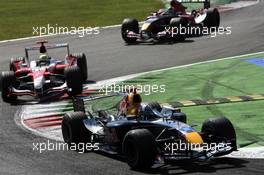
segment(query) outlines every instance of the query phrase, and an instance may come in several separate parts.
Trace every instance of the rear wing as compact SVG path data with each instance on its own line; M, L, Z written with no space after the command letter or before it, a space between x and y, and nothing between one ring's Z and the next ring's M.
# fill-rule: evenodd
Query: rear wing
M44 46L47 48L45 49L50 49L65 48L63 47L67 48L67 54L70 55L69 44L67 43L64 43L60 44L56 44ZM40 48L40 46L34 46L30 47L26 47L25 50L25 55L28 60L29 55L28 54L29 51L39 50Z
M210 8L211 4L210 6L210 0L178 0L179 2L184 3L203 3L204 4L204 8L206 9Z

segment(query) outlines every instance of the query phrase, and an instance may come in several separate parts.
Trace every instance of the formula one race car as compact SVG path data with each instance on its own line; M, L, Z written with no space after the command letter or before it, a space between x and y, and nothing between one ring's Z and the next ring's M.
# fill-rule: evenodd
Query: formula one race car
M119 107L116 115L111 115L106 111L102 110L94 111L89 110L85 112L83 100L77 99L73 99L75 112L66 113L63 118L62 125L62 131L64 140L69 146L83 144L97 145L93 151L101 151L110 154L114 154L122 156L127 162L130 167L134 169L144 169L149 168L154 164L160 162L167 164L177 160L185 159L196 160L206 160L210 158L228 154L237 149L236 142L236 134L233 125L228 119L224 117L209 119L204 122L202 126L201 132L194 130L193 127L186 123L187 116L179 110L168 106L161 106L158 102L145 103L141 103L141 97L137 94L126 94L119 104ZM125 114L124 111L132 111L127 107L132 104L130 102L139 104L140 102L138 113L133 116Z
M133 43L142 42L152 42L169 39L173 41L184 41L187 37L196 36L200 36L204 34L209 34L212 32L216 31L219 26L220 22L220 17L218 9L214 8L208 8L209 6L205 4L208 3L208 0L203 0L195 1L191 0L187 0L182 2L195 3L205 2L204 9L194 10L190 12L176 12L172 10L161 9L157 12L146 18L140 30L138 20L129 18L124 19L121 28L121 35L124 41L129 44Z
M8 102L15 102L18 96L28 95L33 97L38 98L51 95L68 93L70 95L74 95L78 94L82 92L82 86L83 82L87 80L87 66L86 57L84 53L76 54L69 54L69 45L65 43L63 44L57 44L45 46L46 40L36 43L40 45L25 48L25 57L12 58L10 62L10 71L6 71L1 73L0 85L0 89L2 92L2 97L3 101ZM67 48L67 54L65 59L59 59L48 56L47 50L54 49L58 48ZM34 58L29 58L29 51L33 51L35 50L39 50L41 56L34 56Z

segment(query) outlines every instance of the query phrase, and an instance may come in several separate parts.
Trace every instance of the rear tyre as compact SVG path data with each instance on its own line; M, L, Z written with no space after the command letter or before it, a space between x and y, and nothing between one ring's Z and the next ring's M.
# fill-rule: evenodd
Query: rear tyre
M79 68L82 74L82 77L84 82L86 81L88 77L88 73L87 62L86 55L83 53L75 53L77 54L73 54L71 55L77 58L77 65Z
M130 31L131 31L137 34L139 33L139 24L137 20L135 19L134 19L127 18L123 20L121 28L121 35L123 39L126 43L135 43L137 39L138 38L131 38L127 37L127 33Z
M82 112L69 112L64 115L62 122L62 132L64 141L69 145L73 144L72 143L76 144L83 143L87 143L91 141L91 134L86 128L83 122L84 119L87 119L86 115Z
M130 131L125 135L122 146L123 149L123 153L128 164L132 169L147 169L151 167L154 163L157 154L157 150L155 142L155 139L153 135L149 130L145 129L136 129Z
M81 72L79 68L80 67L74 66L69 66L71 67L67 67L64 71L65 78L68 89L69 89L67 93L71 96L77 95L81 93L82 93L83 88L82 84L83 80Z
M209 8L211 9L208 9L206 18L204 22L204 26L208 28L208 29L215 28L213 29L217 30L220 24L220 15L218 9L214 8Z
M202 131L203 135L203 140L207 143L219 143L227 141L230 141L231 143L231 150L220 154L214 155L215 157L224 155L228 154L237 149L236 140L236 133L234 127L230 121L225 117L220 117L218 118L212 118L207 120L203 123L201 131Z
M0 78L1 84L0 82L1 87L2 95L1 93L3 101L6 102L11 103L17 100L17 96L15 95L10 95L10 87L14 86L16 82L16 78L14 72L10 71L5 71L7 72L2 72L1 75L1 80Z
M157 112L161 112L162 108L160 104L157 102L150 102L148 105L149 107L153 109L159 111Z
M173 41L177 42L181 42L185 41L187 35L186 31L184 31L181 29L185 28L185 30L187 29L186 26L187 28L187 23L185 19L184 18L180 18L178 17L176 18L172 18L170 21L170 26L173 33L171 33L171 38L172 36Z

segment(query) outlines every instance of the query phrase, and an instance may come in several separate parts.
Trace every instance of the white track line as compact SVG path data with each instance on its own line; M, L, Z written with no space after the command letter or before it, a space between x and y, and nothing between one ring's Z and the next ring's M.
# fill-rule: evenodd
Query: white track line
M238 149L238 151L233 152L225 157L229 157L241 158L256 159L264 159L264 147L262 146L260 147L256 147L242 148Z
M25 106L23 106L20 110L19 112L16 112L15 121L19 127L20 126L23 130L24 129L35 135L49 139L57 141L63 141L62 135L61 128L62 127L58 126L47 128L39 129L39 130L28 127L24 122L23 118L26 117L24 112L25 108Z

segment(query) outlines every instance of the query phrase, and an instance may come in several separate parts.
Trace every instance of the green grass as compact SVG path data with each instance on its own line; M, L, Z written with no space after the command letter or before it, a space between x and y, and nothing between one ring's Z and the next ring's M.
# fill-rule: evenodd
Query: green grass
M151 100L158 99L162 102L171 102L179 100L188 99L195 99L199 98L206 99L216 97L220 97L236 95L247 95L254 94L263 93L264 81L263 82L264 72L264 68L242 61L247 58L243 58L241 59L234 59L199 65L192 66L184 68L174 69L165 71L161 71L154 73L150 73L146 75L124 82L132 84L134 83L145 84L149 84L166 85L166 93L162 94L155 93L149 96L145 95L145 99L148 101L153 101ZM257 55L254 57L264 57L264 55Z
M232 59L186 67L151 73L126 81L122 84L139 85L166 85L166 93L153 93L149 95L142 94L143 101L149 102L152 101L158 101L161 103L171 103L180 100L203 99L208 99L218 97L258 94L264 93L264 83L263 79L264 75L264 68L243 61L249 57L241 57L243 58ZM200 130L201 124L207 118L214 116L225 116L229 118L235 126L237 133L240 146L244 146L253 144L258 145L264 145L264 129L263 125L264 119L264 101L255 101L253 102L245 102L203 106L189 107L182 108L182 111L188 115L188 122L198 124L197 129ZM106 104L113 104L113 99L109 100L105 100L100 102L98 106L103 106ZM264 54L252 55L250 58L264 58Z
M33 27L42 26L47 26L47 24L54 26L56 25L66 27L76 26L87 27L104 26L116 24L120 24L125 17L132 17L141 20L145 18L149 13L163 7L162 3L158 0L130 0L126 1L122 0L60 0L7 0L9 1L0 0L0 12L1 16L0 23L0 40L23 37L32 36L33 31Z

